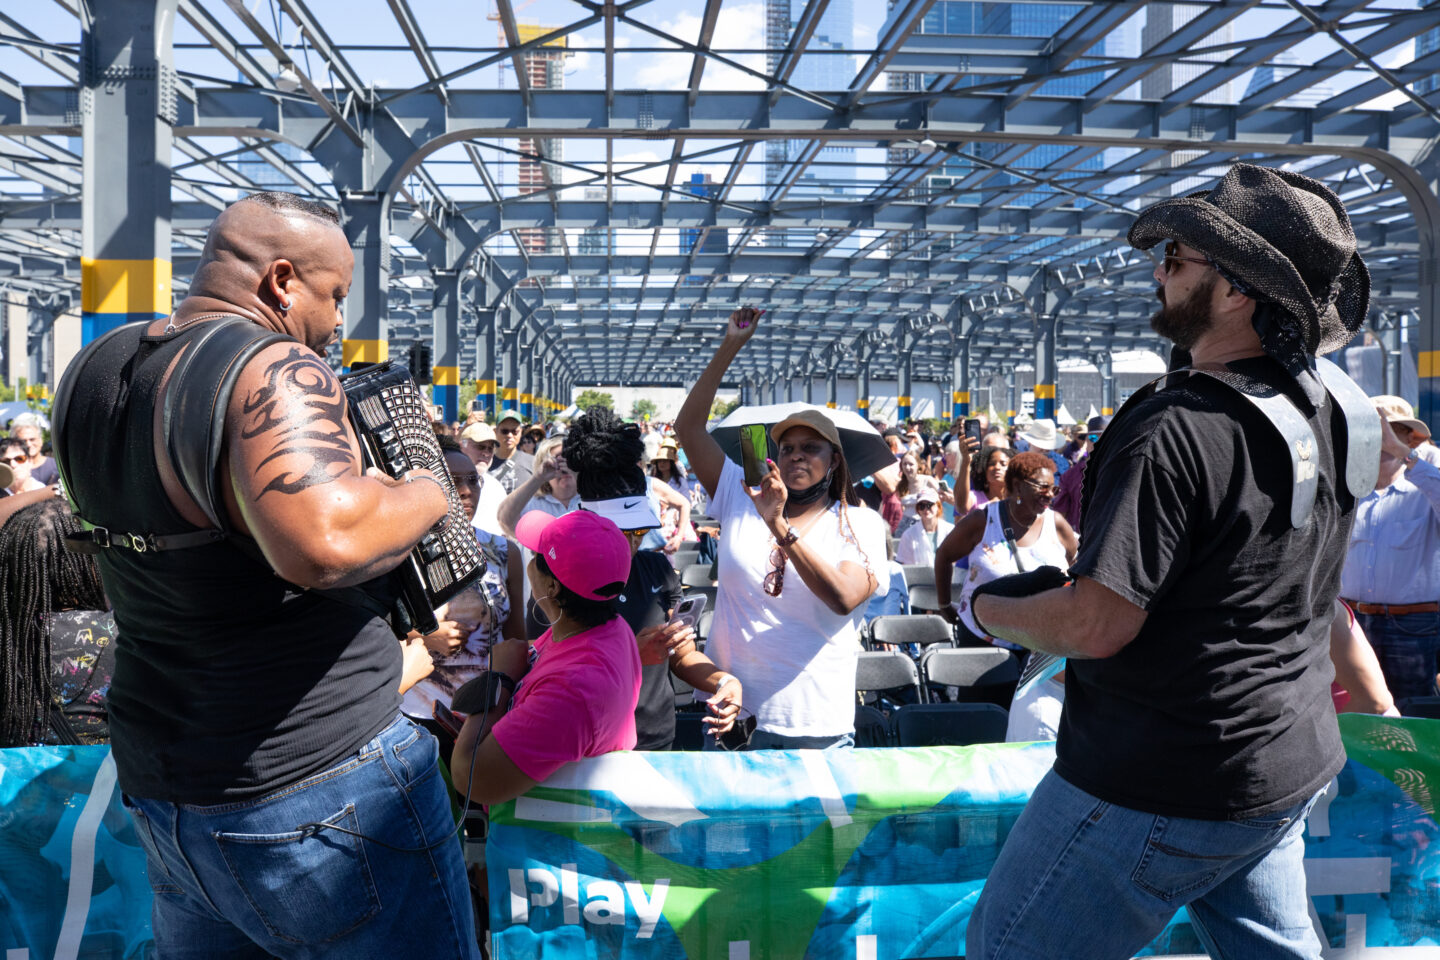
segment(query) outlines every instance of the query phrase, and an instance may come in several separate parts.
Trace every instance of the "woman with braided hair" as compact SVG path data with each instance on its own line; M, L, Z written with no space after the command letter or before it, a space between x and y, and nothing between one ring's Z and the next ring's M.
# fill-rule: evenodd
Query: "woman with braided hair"
M65 550L64 537L82 529L63 499L49 499L20 510L0 527L0 650L0 747L71 743L101 743L109 741L105 697L113 670L113 640L115 628L93 556Z
M642 539L660 524L650 493L650 479L640 466L645 446L637 425L624 423L608 408L596 408L575 420L565 438L564 459L575 472L581 508L611 519L628 538L632 555L630 576L619 598L619 611L636 635L642 666L642 683L635 713L638 750L668 750L675 739L676 722L671 672L697 690L713 695L707 700L711 714L703 721L715 738L731 730L741 706L741 684L697 649L693 629L685 623L669 623L684 593L675 570L661 552L639 550Z
M771 427L770 436L779 450L757 492L745 485L741 466L729 460L705 427L715 393L731 362L756 331L760 312L745 306L730 315L724 339L681 409L674 426L697 477L711 494L711 512L721 524L718 599L707 651L723 669L732 670L744 684L757 721L749 748L816 749L853 746L859 626L871 595L889 590L884 521L876 512L859 508L837 429L820 408L806 408Z

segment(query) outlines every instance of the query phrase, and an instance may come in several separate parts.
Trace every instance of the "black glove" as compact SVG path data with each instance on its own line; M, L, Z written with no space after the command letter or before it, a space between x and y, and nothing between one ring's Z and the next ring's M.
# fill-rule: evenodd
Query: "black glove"
M994 636L979 620L976 609L976 601L983 593L1012 598L1023 598L1069 585L1073 580L1068 573L1054 566L1043 566L1034 570L995 579L976 587L971 596L971 613L977 626L987 635Z

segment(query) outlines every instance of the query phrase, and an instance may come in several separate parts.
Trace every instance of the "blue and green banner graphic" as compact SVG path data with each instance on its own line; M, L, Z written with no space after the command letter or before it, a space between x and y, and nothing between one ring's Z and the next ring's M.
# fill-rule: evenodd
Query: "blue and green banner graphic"
M486 856L496 960L548 957L717 960L882 960L963 956L966 924L987 874L1033 787L1052 765L1053 744L1016 744L973 747L736 754L616 754L573 765L525 797L494 811ZM1434 809L1440 797L1440 722L1345 716L1341 722L1351 760L1312 812L1307 828L1307 877L1328 958L1440 958L1440 836ZM1141 956L1205 956L1183 911Z
M526 796L494 809L486 854L495 960L549 957L688 960L886 960L963 955L966 924L987 873L1031 790L1052 764L1052 744L1020 745L814 752L615 754L571 765ZM1306 823L1307 880L1328 960L1434 960L1440 956L1440 833L1440 722L1345 715L1340 722L1350 760ZM108 750L102 746L0 750L0 954L7 960L144 957L150 951L149 890L138 840L120 803ZM1205 956L1183 910L1141 956Z

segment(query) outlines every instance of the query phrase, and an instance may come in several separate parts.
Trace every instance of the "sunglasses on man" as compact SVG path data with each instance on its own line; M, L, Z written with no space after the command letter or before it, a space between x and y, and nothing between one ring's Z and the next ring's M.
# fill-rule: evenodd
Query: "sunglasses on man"
M1251 289L1213 259L1205 257L1187 257L1179 254L1180 243L1172 240L1166 243L1162 260L1162 268L1167 276L1171 275L1179 269L1181 263L1188 262L1204 265L1216 271L1236 292L1248 296L1252 295Z

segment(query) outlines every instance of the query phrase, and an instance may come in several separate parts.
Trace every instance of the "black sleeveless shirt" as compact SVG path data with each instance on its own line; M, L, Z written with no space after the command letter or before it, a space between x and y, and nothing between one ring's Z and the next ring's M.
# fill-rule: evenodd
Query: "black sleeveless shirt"
M115 548L100 551L97 562L117 623L115 671L108 698L111 733L120 786L127 794L177 803L216 804L255 798L328 768L372 738L398 715L401 648L385 621L360 608L297 587L280 579L260 558L258 550L233 538L202 546L147 553ZM118 331L79 369L54 449L67 478L67 491L84 520L115 532L173 535L197 530L174 509L162 487L152 441L159 382L172 359L203 325L166 336L146 336L138 323ZM368 593L384 592L378 581L365 586Z

